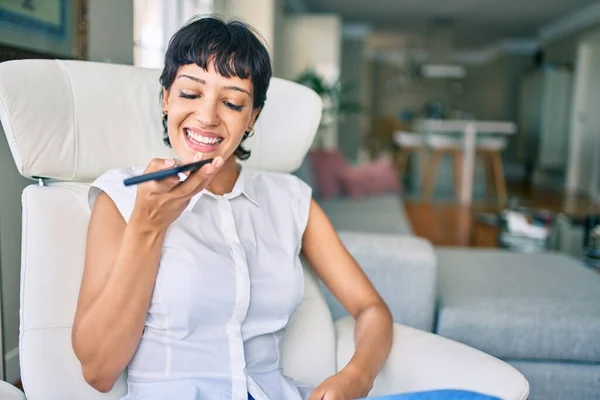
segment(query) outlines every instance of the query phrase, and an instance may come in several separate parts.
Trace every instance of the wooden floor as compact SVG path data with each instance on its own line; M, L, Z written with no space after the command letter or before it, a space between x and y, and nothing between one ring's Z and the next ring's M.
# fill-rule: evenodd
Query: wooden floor
M405 200L405 206L407 215L412 225L416 235L426 238L436 246L453 246L494 247L496 243L496 229L476 223L475 215L480 212L496 212L504 209L493 199L480 201L469 207L462 206L455 201L435 201ZM594 204L588 197L577 195L568 195L558 190L529 188L509 183L509 197L518 199L520 205L536 209L544 209L554 212L562 212L573 217L582 218L589 213L595 213L600 214L600 204Z

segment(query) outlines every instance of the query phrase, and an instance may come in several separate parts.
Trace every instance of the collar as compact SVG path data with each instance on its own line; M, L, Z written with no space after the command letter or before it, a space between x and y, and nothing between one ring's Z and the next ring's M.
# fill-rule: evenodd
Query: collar
M239 164L237 164L239 174L232 191L223 195L217 195L212 193L206 189L203 190L199 193L192 197L186 209L188 210L192 210L200 198L204 195L206 195L217 199L224 198L229 200L237 197L241 195L245 197L257 206L259 206L258 197L257 199L254 177L252 173ZM184 180L188 177L184 174L180 174L180 179Z

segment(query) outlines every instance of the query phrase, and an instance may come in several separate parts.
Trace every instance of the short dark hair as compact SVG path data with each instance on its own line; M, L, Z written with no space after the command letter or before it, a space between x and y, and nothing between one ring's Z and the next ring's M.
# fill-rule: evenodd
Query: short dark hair
M234 76L243 79L250 79L254 87L253 108L262 107L266 100L266 95L272 74L271 60L267 49L259 39L260 35L250 26L239 20L226 21L216 16L193 17L171 37L166 54L164 67L159 81L164 89L170 90L178 70L182 66L194 63L206 70L211 61L218 73L226 77ZM234 154L240 159L245 160L250 156L250 151L243 148L242 143L248 137L246 133ZM170 147L170 142L167 130L166 119L163 119L164 134L163 139Z

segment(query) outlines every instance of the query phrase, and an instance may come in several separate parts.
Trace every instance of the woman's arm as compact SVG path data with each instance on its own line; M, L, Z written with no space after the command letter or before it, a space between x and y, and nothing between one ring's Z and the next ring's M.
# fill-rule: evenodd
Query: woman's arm
M303 253L319 277L356 321L355 334L355 351L353 357L340 373L343 377L336 376L325 382L316 390L311 399L332 398L354 398L364 396L370 391L376 377L386 360L392 345L392 318L389 309L356 262L345 248L327 217L319 205L312 199L307 227L303 239ZM348 384L345 380L353 381L353 385ZM335 386L344 386L338 390Z
M157 273L164 235L162 231L147 229L133 220L127 224L110 198L103 191L98 197L90 219L88 230L85 267L72 334L72 342L75 353L81 363L84 377L89 384L101 392L106 392L110 390L131 359L139 343L145 324L146 317Z

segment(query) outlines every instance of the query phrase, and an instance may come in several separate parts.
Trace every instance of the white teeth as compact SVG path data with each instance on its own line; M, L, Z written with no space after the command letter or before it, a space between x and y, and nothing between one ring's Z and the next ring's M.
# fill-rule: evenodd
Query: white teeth
M205 137L197 134L189 130L186 130L186 135L195 141L200 143L205 144L213 145L222 141L222 138L210 137Z

